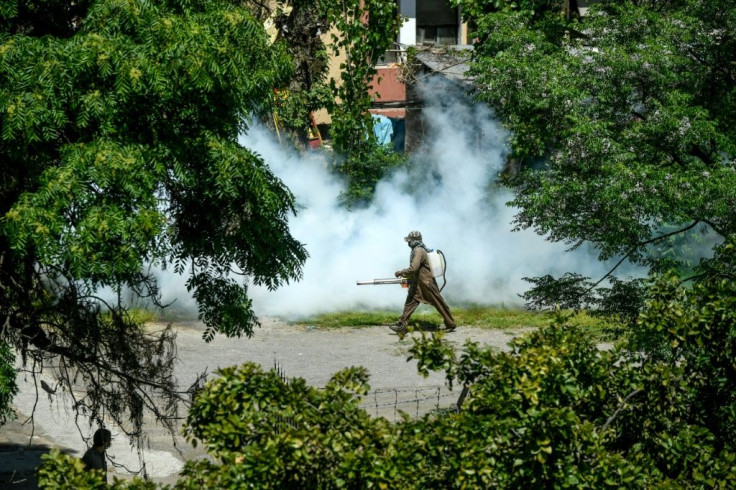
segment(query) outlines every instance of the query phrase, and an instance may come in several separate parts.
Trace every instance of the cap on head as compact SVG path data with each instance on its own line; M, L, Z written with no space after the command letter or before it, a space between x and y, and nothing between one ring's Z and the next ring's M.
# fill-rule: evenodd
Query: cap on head
M418 231L412 231L403 239L407 242L416 241L420 241L422 240L422 236L420 232Z

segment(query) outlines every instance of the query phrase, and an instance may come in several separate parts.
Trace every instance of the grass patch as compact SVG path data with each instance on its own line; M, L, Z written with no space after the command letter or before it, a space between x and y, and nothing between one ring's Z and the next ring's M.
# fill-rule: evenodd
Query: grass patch
M451 309L457 325L500 330L512 330L520 328L537 328L549 325L554 321L555 313L497 306L468 305L460 307L456 306ZM345 311L321 314L289 322L295 325L305 325L321 328L357 328L393 324L398 320L401 310L375 310L373 311ZM612 322L592 316L585 312L574 314L570 311L565 311L570 323L578 325L590 332L591 336L598 341L612 341L621 337L624 333L623 329ZM421 305L415 312L410 321L410 326L418 330L431 330L441 327L443 323L441 316L431 306ZM129 313L138 323L187 321L170 311L153 311L145 309L130 309Z
M141 325L150 322L156 321L158 320L157 316L154 312L144 309L128 309L127 312L128 318L133 322ZM109 311L105 311L101 313L101 317L109 321L112 317L112 315Z
M536 328L549 325L555 319L555 313L489 306L472 305L464 307L453 307L452 312L458 325L501 330L522 328L527 327ZM322 314L295 322L301 325L311 325L323 328L360 327L391 324L397 321L400 313L396 311L378 311L362 312L347 311ZM590 330L592 335L598 338L610 337L611 326L609 322L582 312L574 315L570 312L565 312L571 316L569 322ZM415 312L410 321L410 325L429 324L442 325L442 317L431 307L423 305Z
M357 327L361 327L390 324L397 321L399 315L394 311L379 311L361 312L347 311L345 312L326 313L300 320L292 323L303 325L311 325L324 328Z

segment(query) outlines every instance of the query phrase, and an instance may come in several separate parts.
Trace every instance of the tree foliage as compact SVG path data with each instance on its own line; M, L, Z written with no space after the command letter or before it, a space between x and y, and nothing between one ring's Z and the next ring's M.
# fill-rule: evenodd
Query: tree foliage
M274 124L278 130L292 134L294 142L301 143L302 147L306 146L309 133L313 122L310 117L313 112L330 106L332 97L327 78L329 63L328 49L323 40L325 34L330 27L322 11L321 2L312 2L304 0L295 0L286 2L277 2L277 8L273 13L275 26L278 32L277 38L285 42L289 54L293 61L294 72L287 85L278 88L274 95Z
M374 194L377 184L393 170L406 165L409 159L405 154L395 152L389 145L381 145L374 141L367 140L356 153L351 153L349 157L337 156L336 168L339 173L347 177L346 188L340 195L341 202L348 208L360 207L370 202Z
M512 133L511 145L515 157L523 160L527 169L512 182L517 194L511 204L519 208L515 221L516 228L531 228L555 241L562 241L574 248L587 241L597 248L602 260L621 256L658 274L675 267L684 275L709 276L721 273L718 260L684 260L683 241L706 257L734 232L736 128L736 42L731 34L736 28L736 16L733 1L605 1L593 3L586 16L565 15L562 2L534 1L501 2L490 9L488 2L458 1L476 28L477 41L472 72L476 77L478 98L490 104ZM533 289L526 297L536 304L569 306L561 294L562 288ZM598 305L611 289L587 290Z
M243 274L251 283L273 288L300 277L306 249L288 233L288 218L294 211L294 199L288 189L272 174L259 155L237 143L239 134L248 128L250 115L266 109L273 88L290 79L292 65L281 43L269 46L262 24L238 2L201 0L153 2L99 1L3 2L0 11L0 174L0 322L3 326L1 342L15 346L24 360L45 361L57 358L62 390L75 397L72 382L78 373L89 383L87 394L73 400L75 407L97 419L103 411L120 421L126 413L139 429L143 406L153 407L150 388L166 394L170 400L154 410L161 416L171 415L177 394L171 377L174 352L172 331L148 333L129 315L121 298L123 293L157 302L160 293L148 265L173 268L196 299L208 340L218 331L230 335L250 335L257 324L244 282L232 273ZM114 294L101 296L104 287Z
M211 455L217 458L218 464L202 461L188 464L178 485L184 488L228 488L252 485L257 488L332 488L341 483L356 488L391 484L391 479L380 473L379 464L390 441L386 436L390 434L389 423L384 419L372 418L358 406L362 396L368 392L368 375L364 368L347 368L335 374L322 390L308 386L303 379L284 380L272 370L264 373L258 365L247 364L219 371L220 378L212 382L198 396L189 413L186 432L188 439L194 443L201 441Z
M524 172L517 182L518 227L532 227L574 247L587 240L599 247L602 258L623 256L650 267L652 280L630 283L615 279L605 293L587 278L568 273L562 283L551 278L533 279L549 296L529 296L541 306L558 296L581 307L594 305L602 298L637 328L626 343L609 350L598 350L588 334L561 317L552 325L514 340L506 353L469 342L458 352L438 334L416 338L411 351L421 373L444 370L449 386L470 386L471 394L459 413L444 410L394 423L367 416L358 403L369 387L365 370L351 367L335 374L324 388L309 387L302 379L288 380L251 364L223 370L196 395L185 428L190 441L203 445L214 460L188 463L176 487L313 488L686 488L693 487L730 488L736 486L736 390L733 360L736 356L736 244L733 237L733 39L735 10L729 2L652 2L602 2L585 19L566 14L556 2L464 2L464 11L473 14L479 40L476 71L480 97L491 103L513 131L515 155L541 164L541 170ZM700 280L686 289L677 275L659 273L674 266L687 267L671 246L686 232L705 225L717 238L712 257L696 265ZM80 473L76 461L55 454L46 459L41 483L52 487L98 476ZM30 244L47 254L57 249L41 240ZM22 213L12 231L21 237ZM228 288L217 290L227 298Z
M373 133L373 120L369 111L373 101L369 92L371 82L377 71L375 65L388 49L392 48L401 24L397 2L382 0L352 0L339 2L322 2L323 14L332 29L330 51L338 58L343 55L344 59L340 66L340 80L329 80L333 100L329 107L332 119L330 134L336 153L334 162L336 170L347 178L348 188L342 197L348 206L364 203L372 196L376 183L392 168L402 165L405 160L388 149L379 145Z
M14 364L15 358L10 345L0 340L0 426L4 424L13 414L9 406L13 398L18 393L18 388L15 377L15 368Z
M335 103L331 110L333 120L331 131L337 152L349 156L354 153L358 153L372 141L372 130L373 124L369 110L372 100L368 92L370 82L377 71L374 65L387 49L392 47L400 25L400 19L396 2L383 0L352 0L340 2L323 2L324 16L333 29L331 33L332 43L329 47L335 56L343 55L345 60L340 66L340 81L331 80L330 84L335 97Z
M47 454L42 456L43 461L37 471L39 488L47 490L60 490L72 488L93 490L102 489L152 490L159 488L167 488L136 476L131 480L124 480L114 476L112 483L108 483L102 470L88 470L80 458L65 454L54 448Z

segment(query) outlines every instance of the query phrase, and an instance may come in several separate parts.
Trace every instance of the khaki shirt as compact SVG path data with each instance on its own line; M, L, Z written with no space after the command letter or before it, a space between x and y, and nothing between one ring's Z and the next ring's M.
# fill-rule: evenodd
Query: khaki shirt
M420 246L416 246L412 251L410 258L410 263L409 267L397 272L401 277L406 277L410 279L411 283L408 294L415 297L419 301L425 303L434 304L429 299L439 294L439 289L430 267L427 250Z

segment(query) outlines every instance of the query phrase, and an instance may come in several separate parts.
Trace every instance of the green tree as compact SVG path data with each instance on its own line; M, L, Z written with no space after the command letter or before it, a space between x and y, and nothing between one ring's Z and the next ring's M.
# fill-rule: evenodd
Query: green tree
M303 379L284 380L274 371L263 372L258 365L246 364L219 371L220 377L210 382L196 398L187 418L186 437L195 444L200 441L217 460L217 464L203 461L188 464L177 486L181 488L234 488L246 482L256 488L337 488L342 481L344 486L358 488L391 484L390 476L380 473L380 464L390 447L391 425L383 418L373 418L358 406L369 389L367 371L363 368L347 368L335 374L323 389L308 386Z
M136 434L146 405L161 418L172 414L179 396L171 375L175 352L172 331L149 333L127 312L122 293L157 302L160 292L149 265L174 268L198 303L207 341L219 331L229 336L251 335L257 323L242 275L252 284L273 288L300 277L307 251L288 232L288 218L294 211L294 197L254 152L238 144L238 134L247 130L251 115L265 109L273 88L288 81L293 68L282 44L269 45L262 25L240 2L212 0L139 2L121 0L20 2L3 1L0 8L0 272L0 345L11 344L26 361L55 362L62 390L74 398L75 407L95 420L103 412L121 422L128 416ZM88 391L77 397L71 385L80 374ZM154 403L151 389L166 397L163 403ZM112 300L99 294L104 287L114 292Z
M706 277L725 273L718 251L722 243L736 231L733 210L736 203L736 129L736 39L730 34L736 30L736 12L733 1L604 1L593 3L586 16L564 15L563 2L496 2L496 9L487 3L470 0L458 2L477 29L472 74L476 76L478 98L492 106L511 132L512 157L524 162L524 170L511 182L517 193L511 204L520 209L515 219L516 229L529 228L576 248L585 242L594 245L602 259L624 258L657 274L674 267L685 276ZM641 305L643 282L614 278L610 288L573 273L559 278L546 277L530 279L535 287L525 296L534 306L601 307L633 319ZM684 243L713 256L701 261L677 248Z
M331 110L333 121L331 130L336 150L349 157L353 153L358 153L371 142L373 125L369 111L372 101L368 91L370 83L377 71L375 65L388 49L392 47L397 35L401 20L397 10L397 2L382 0L352 0L340 2L324 2L323 7L323 14L333 30L331 34L332 42L330 48L334 56L344 56L345 60L340 66L340 81L330 80L335 102Z
M345 204L349 206L366 202L372 195L376 184L389 170L405 163L404 158L379 145L373 133L373 120L369 111L373 101L369 93L370 84L377 72L376 63L395 42L401 22L396 2L384 0L350 0L339 2L322 2L323 15L333 29L331 33L332 43L329 47L335 57L344 56L344 61L340 66L340 81L331 79L329 83L333 98L329 108L332 119L330 134L336 151L334 164L336 171L347 178L347 190L342 196Z
M273 120L267 122L277 130L281 140L281 133L285 133L288 139L302 149L307 146L310 132L313 122L310 116L313 112L330 106L332 97L327 80L329 57L323 37L329 27L322 11L321 3L302 0L294 0L286 2L277 2L277 8L272 15L277 38L283 40L293 61L294 73L286 86L277 87L278 91L274 95L275 102Z

